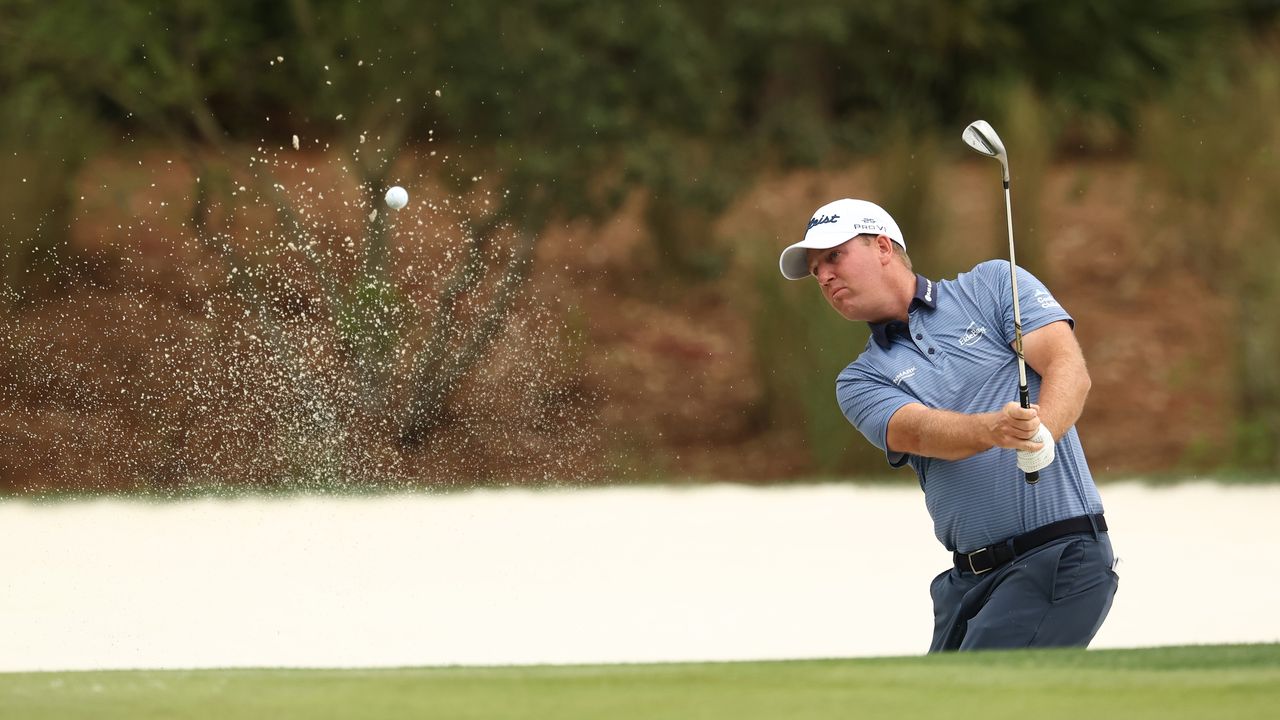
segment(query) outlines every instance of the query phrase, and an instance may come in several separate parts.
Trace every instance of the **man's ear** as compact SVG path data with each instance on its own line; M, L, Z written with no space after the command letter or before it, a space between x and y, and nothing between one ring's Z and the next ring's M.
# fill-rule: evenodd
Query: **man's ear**
M881 234L876 236L875 241L877 248L878 256L883 264L887 264L894 256L894 241L886 235Z

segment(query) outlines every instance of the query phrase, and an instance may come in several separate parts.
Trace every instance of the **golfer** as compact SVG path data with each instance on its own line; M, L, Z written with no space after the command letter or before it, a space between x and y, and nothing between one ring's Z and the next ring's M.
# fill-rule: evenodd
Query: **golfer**
M781 273L788 279L815 277L827 302L846 320L868 322L872 333L862 353L836 379L836 398L846 417L870 442L885 452L890 466L910 465L919 479L938 539L953 555L952 566L933 579L934 632L930 651L1088 645L1109 611L1118 583L1102 505L1074 427L1091 384L1070 317L1038 279L1021 269L1017 270L1025 357L1033 407L1024 410L1017 402L1018 376L1009 262L987 261L952 280L935 281L914 274L900 227L884 209L866 200L841 199L816 210L801 241L785 249L780 258ZM881 545L858 563L893 562L892 543ZM1020 468L1036 468L1051 451L1053 458L1031 485Z

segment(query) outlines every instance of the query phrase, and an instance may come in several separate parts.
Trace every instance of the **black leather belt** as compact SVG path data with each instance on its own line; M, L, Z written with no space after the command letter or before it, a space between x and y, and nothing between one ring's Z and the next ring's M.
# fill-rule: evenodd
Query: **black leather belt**
M1100 532L1108 530L1103 514L1080 516L1054 522L1008 540L966 553L954 552L954 565L962 572L970 572L980 575L997 568L1019 556L1052 541L1068 535L1087 532L1092 533L1095 527Z

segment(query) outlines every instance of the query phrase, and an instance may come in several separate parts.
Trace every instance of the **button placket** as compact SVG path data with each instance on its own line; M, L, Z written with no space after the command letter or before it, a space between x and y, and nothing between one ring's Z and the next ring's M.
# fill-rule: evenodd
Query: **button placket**
M908 328L909 334L921 355L933 364L943 356L937 351L937 345L929 334L920 325L909 324ZM911 316L910 320L913 320L918 323L922 322L917 318Z

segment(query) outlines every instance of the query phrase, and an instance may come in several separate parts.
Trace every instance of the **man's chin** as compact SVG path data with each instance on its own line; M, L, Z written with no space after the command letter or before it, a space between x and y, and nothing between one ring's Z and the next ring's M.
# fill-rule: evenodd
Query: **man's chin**
M839 315L847 320L856 321L860 319L855 311L843 300L850 294L847 290L842 292L838 291L833 295L823 295L832 309L836 311Z
M839 304L833 303L833 307L840 316L849 321L858 321L861 319L856 312L852 309Z

